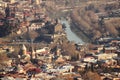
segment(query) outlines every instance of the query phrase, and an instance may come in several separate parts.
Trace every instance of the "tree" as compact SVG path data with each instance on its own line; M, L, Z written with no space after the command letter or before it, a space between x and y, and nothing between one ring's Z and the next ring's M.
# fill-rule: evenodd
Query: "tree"
M9 60L9 59L6 54L7 53L0 53L0 62L6 61Z
M3 37L9 35L9 34L18 30L19 21L17 22L16 20L15 23L11 23L10 25L9 21L5 20L3 25L0 26L0 37Z
M3 67L7 67L7 63L4 63L7 62L9 59L6 54L7 53L0 53L0 69L5 68Z
M35 39L35 38L39 36L39 35L36 31L32 31L28 33L29 35L30 40L33 42Z
M76 47L74 43L70 42L63 42L61 46L62 47L62 51L64 51L63 54L63 55L67 55L71 56L72 60L77 60L78 59L78 55L79 55L76 51Z
M89 71L83 74L83 79L86 80L101 80L101 77L97 74L99 73Z
M110 32L111 35L116 36L118 35L118 32L115 27L112 23L109 22L105 24L106 30Z

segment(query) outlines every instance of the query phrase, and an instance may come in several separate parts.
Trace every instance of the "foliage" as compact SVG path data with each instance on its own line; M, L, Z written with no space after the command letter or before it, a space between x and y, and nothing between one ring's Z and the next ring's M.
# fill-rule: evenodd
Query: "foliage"
M83 79L86 80L101 80L101 77L97 74L99 73L89 71L87 72L83 75Z
M92 40L95 40L103 36L110 36L115 37L119 36L120 32L119 31L119 22L120 20L115 18L114 16L114 18L110 18L110 20L107 20L107 15L110 15L107 13L110 13L110 9L109 11L108 8L106 12L105 9L107 7L113 9L118 9L119 5L117 4L119 3L105 4L102 2L97 5L96 4L91 2L91 3L87 5L83 5L85 6L83 7L79 9L80 8L75 8L72 12L71 14L71 18L74 24L75 23L77 25L80 30L84 32L84 34ZM97 10L98 12L95 11ZM105 15L106 17L104 17Z
M7 53L0 53L0 62L6 61L9 60L9 59L6 54Z
M0 26L0 37L3 37L8 35L13 32L15 32L18 28L19 23L15 23L14 25L10 24L9 21L5 20L3 25Z
M9 59L6 54L7 53L0 53L0 69L5 68L3 67L7 67L7 63L4 63L7 62Z

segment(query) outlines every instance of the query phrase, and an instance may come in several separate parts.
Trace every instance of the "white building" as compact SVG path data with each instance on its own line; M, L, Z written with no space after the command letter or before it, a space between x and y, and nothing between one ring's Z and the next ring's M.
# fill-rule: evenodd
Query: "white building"
M10 0L10 2L11 4L15 3L15 0Z
M37 5L41 4L42 0L35 0L35 2Z
M32 23L30 27L29 26L29 31L36 30L37 30L44 26L46 24L44 23Z
M83 61L85 62L89 62L96 63L98 61L93 57L87 57L83 58Z
M25 55L27 51L27 49L25 45L23 44L21 48L22 52L22 54L24 54Z
M106 53L102 54L94 55L99 59L97 60L102 60L111 59L118 56L117 54L113 53L107 54Z
M72 72L72 71L74 68L75 67L70 64L67 64L61 67L59 67L57 68L58 72L62 73L67 72Z
M7 2L0 1L0 7L7 7Z
M45 53L49 53L50 49L48 47L44 47L44 48L36 50L37 55L38 54Z

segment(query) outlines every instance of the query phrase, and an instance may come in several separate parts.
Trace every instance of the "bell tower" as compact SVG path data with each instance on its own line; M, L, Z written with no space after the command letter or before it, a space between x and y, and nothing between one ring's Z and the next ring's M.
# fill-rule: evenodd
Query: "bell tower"
M26 55L27 49L25 45L23 43L21 50L22 55Z
M10 17L10 9L8 3L7 6L5 9L5 14L6 18L9 17Z

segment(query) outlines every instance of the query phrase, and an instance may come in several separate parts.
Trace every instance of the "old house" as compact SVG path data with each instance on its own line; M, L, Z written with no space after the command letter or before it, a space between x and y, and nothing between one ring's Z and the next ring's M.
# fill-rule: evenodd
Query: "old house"
M115 47L104 47L103 50L104 53L115 53L117 50L117 48Z

